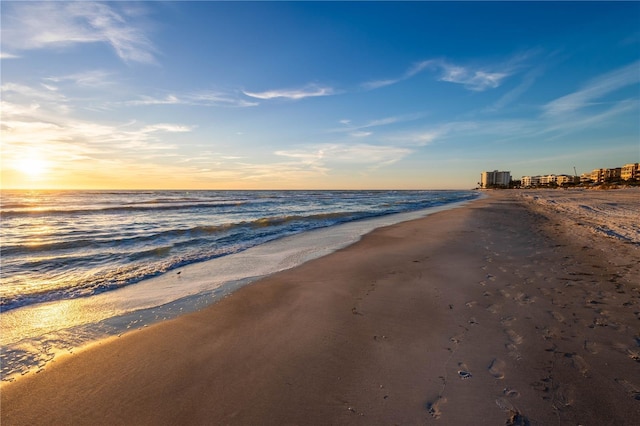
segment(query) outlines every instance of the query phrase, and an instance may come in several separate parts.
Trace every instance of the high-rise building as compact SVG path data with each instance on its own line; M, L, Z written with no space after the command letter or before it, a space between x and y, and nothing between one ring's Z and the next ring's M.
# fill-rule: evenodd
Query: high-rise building
M491 172L487 171L483 171L481 174L481 188L500 187L508 187L510 183L511 179L510 171L501 171L495 170Z

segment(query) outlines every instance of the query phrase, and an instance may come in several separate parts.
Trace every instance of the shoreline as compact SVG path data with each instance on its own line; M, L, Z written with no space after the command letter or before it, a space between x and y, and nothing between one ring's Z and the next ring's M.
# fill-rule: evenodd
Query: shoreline
M419 210L374 217L304 232L265 243L234 254L191 264L119 289L85 298L46 302L0 313L4 331L0 337L2 350L2 383L20 380L27 375L41 372L53 360L69 353L73 353L102 340L199 310L220 300L243 286L278 272L298 266L310 260L326 255L356 242L364 235L378 228L409 220L425 217L440 211L458 208L473 200L449 203Z
M637 333L640 305L638 247L597 235L577 233L565 220L534 209L514 193L493 193L464 207L377 229L354 244L246 286L210 307L112 339L55 362L41 373L2 386L2 422L9 424L205 424L469 424L481 417L488 424L580 424L633 424L640 415L640 371L640 337Z

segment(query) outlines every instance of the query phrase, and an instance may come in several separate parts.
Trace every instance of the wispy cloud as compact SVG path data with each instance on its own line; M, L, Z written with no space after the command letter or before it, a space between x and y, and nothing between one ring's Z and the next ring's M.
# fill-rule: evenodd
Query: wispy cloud
M247 96L254 98L266 100L282 98L294 100L298 100L310 97L316 97L334 95L335 93L334 88L315 85L310 85L299 89L292 89L272 90L261 92L252 92L244 91L243 93Z
M582 131L586 129L592 129L599 126L606 125L614 117L634 110L637 112L640 106L640 101L636 99L627 99L615 103L603 111L595 113L574 115L570 120L565 119L559 120L547 120L547 124L544 128L541 133L548 134L553 134L552 138L562 137L577 130Z
M4 99L15 97L24 100L28 100L31 105L38 102L59 103L65 103L68 101L67 97L58 91L53 87L44 85L45 90L41 90L41 88L35 88L26 85L15 83L7 83L0 85L0 93L2 93Z
M138 99L124 102L125 104L135 106L161 105L170 105L177 104L186 103L186 101L182 101L174 95L170 94L160 98L156 98L149 96L142 96Z
M53 83L71 83L78 86L89 87L93 87L91 88L106 86L114 83L110 80L111 73L103 70L90 70L82 72L59 76L53 76L45 78L45 81Z
M136 106L163 105L180 105L203 106L216 106L239 107L251 107L259 105L259 103L245 100L232 93L228 93L212 91L203 91L199 92L195 92L179 94L168 94L162 97L142 96L137 99L123 102L125 105Z
M133 21L138 14L129 14L127 8L116 9L115 5L91 2L17 2L10 5L3 5L3 13L6 17L3 21L2 35L3 43L9 54L19 51L35 49L56 48L82 43L108 43L124 62L155 63L155 48L143 29Z
M440 75L439 80L452 83L461 84L466 88L472 91L483 91L489 89L498 87L501 83L509 74L505 72L491 72L483 70L475 70L460 66L449 64L443 61L439 61L434 64L440 71Z
M160 123L152 125L145 126L139 131L143 133L160 132L164 132L177 133L190 132L192 129L192 127L183 125L170 124L166 123Z
M404 74L399 77L392 79L375 80L366 82L361 85L364 89L369 90L377 89L383 87L392 85L408 79L418 74L422 71L429 66L432 61L424 61L414 64L408 69L406 70Z
M0 59L13 59L21 57L18 55L4 52L0 52Z
M350 135L354 137L360 138L369 136L373 134L373 132L361 131L354 131L356 132L351 132Z
M417 75L426 70L430 70L438 74L437 79L442 81L459 84L472 91L482 91L500 86L501 82L512 73L507 67L501 71L490 71L491 67L480 69L474 69L467 67L452 64L442 59L434 59L420 62L414 64L406 70L404 74L396 78L369 81L362 84L363 88L370 90L392 85L409 79Z
M521 81L517 86L506 93L497 101L484 110L486 111L497 111L512 103L528 90L543 73L545 68L541 66L535 68L524 74L524 75Z
M551 117L565 115L577 111L594 104L605 96L620 89L640 82L640 60L602 75L592 80L581 89L577 91L554 100L546 104L543 108L545 116Z
M120 124L92 122L73 117L60 110L56 103L43 102L26 106L3 99L1 105L3 113L2 127L3 137L2 152L3 166L10 165L19 158L21 152L33 147L39 150L46 149L50 161L61 166L81 159L102 164L107 158L148 158L156 153L175 151L177 146L166 141L163 135L179 132L183 133L192 131L192 127L175 123L141 123L133 122Z
M339 133L347 133L357 137L368 136L373 133L369 129L417 120L423 117L424 113L416 113L406 115L392 116L371 120L362 124L352 124L352 120L340 120L340 122L343 126L329 130L330 132Z
M404 147L386 146L367 144L345 144L337 143L335 144L322 144L294 150L282 150L274 152L276 155L293 158L303 161L308 164L314 164L317 166L324 166L331 163L367 164L376 167L392 164L400 160L410 154L414 150Z

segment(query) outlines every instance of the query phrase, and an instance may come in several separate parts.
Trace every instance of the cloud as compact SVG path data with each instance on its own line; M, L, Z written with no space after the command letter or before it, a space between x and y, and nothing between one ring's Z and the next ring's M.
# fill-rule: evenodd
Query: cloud
M414 64L408 69L407 69L403 75L397 78L393 79L375 80L366 82L361 85L364 89L368 90L372 90L392 85L408 79L418 74L428 67L433 61L424 61Z
M5 52L0 52L0 59L15 59L20 57L20 56L13 54Z
M369 81L362 84L362 87L366 89L367 90L372 90L392 85L397 83L403 80L402 78L397 78L399 79L393 79L379 80Z
M546 104L543 108L545 116L549 117L560 116L574 112L594 104L598 100L611 93L630 85L637 84L640 80L640 60L625 66L617 69L597 77L589 82L581 89L575 92L557 99Z
M329 169L317 164L301 162L296 160L272 163L262 163L258 164L254 163L238 163L234 165L227 165L227 172L234 177L228 181L245 181L254 182L262 185L266 182L287 182L293 185L300 185L302 182L315 179L328 173Z
M14 51L65 47L85 43L108 43L124 62L155 63L155 48L143 30L135 25L132 21L138 14L129 14L128 9L123 8L119 11L107 4L91 2L15 2L8 7L3 5L3 13L6 17L3 21L2 35L3 43L9 50Z
M315 85L310 85L300 89L293 89L273 90L262 92L250 92L244 91L243 93L247 96L259 99L267 100L279 98L283 98L295 100L303 99L309 97L329 96L335 94L335 91L329 87L323 87Z
M125 104L135 106L161 105L168 105L186 103L186 102L180 100L174 95L169 94L162 98L156 98L148 96L141 96L140 99L128 101L125 102Z
M276 155L295 158L308 164L323 165L331 163L369 164L373 166L388 165L397 162L414 151L409 148L392 146L383 146L367 144L336 144L323 144L296 150L282 150L275 152Z
M640 106L640 102L636 99L629 99L614 103L610 108L601 112L593 114L587 114L574 116L569 120L549 120L546 126L541 133L557 133L556 137L563 136L576 130L580 131L602 125L612 118L633 110L637 111Z
M4 99L18 98L22 100L28 100L32 105L37 102L60 103L65 103L69 100L65 96L53 88L48 88L44 86L47 90L43 90L20 84L14 83L5 83L0 86L0 92Z
M366 82L361 85L365 90L371 90L395 84L409 79L421 73L426 70L431 70L439 74L437 78L438 80L452 83L461 84L470 91L482 91L500 86L502 80L509 76L511 72L507 66L503 71L489 71L486 69L474 69L452 64L446 61L439 59L421 61L414 64L406 70L404 74L399 77L392 79L375 80Z
M63 166L79 159L101 162L107 158L125 157L130 158L145 158L158 152L175 151L178 147L165 141L162 136L167 133L188 132L193 128L184 125L171 123L139 124L135 122L124 124L104 124L73 118L61 112L55 103L51 104L33 105L26 107L3 99L1 107L3 112L2 129L3 136L2 153L3 163L9 165L26 149L30 147L46 148L49 152L51 162Z
M170 124L164 123L155 124L143 127L140 131L143 133L158 132L158 131L174 133L190 132L193 128L189 126Z
M524 75L520 84L505 94L497 101L492 105L485 109L485 111L497 111L512 103L530 88L535 82L544 72L544 67L540 66L531 70Z
M180 94L169 94L160 98L148 96L142 96L138 99L123 102L125 105L136 106L163 105L179 105L202 106L216 106L239 107L250 107L260 105L256 102L251 102L240 98L233 94L211 91L196 92Z
M70 82L75 85L86 87L100 87L109 85L113 83L109 79L111 73L101 70L91 70L83 72L60 76L53 76L45 78L44 80L55 83L61 83Z
M399 116L392 116L371 120L363 124L357 125L353 125L351 120L341 120L340 123L344 125L344 127L340 127L329 130L330 132L341 133L348 133L354 136L366 136L372 133L367 130L376 127L380 127L399 123L413 121L421 118L425 115L422 113L416 113L414 114L410 114ZM365 135L362 133L368 133Z
M356 131L350 133L351 136L360 138L369 136L373 134L372 132L360 131Z
M463 67L442 62L438 64L441 73L439 80L452 83L461 84L466 88L472 91L483 91L492 88L498 87L503 79L510 74L503 72L489 72L481 70L473 70Z

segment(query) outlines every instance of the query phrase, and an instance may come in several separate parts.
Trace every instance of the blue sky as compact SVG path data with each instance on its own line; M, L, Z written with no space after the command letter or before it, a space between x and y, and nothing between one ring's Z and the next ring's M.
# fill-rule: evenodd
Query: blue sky
M322 189L438 189L474 187L482 170L509 170L515 175L583 172L640 161L640 2L175 2L1 2L2 176L2 188Z

